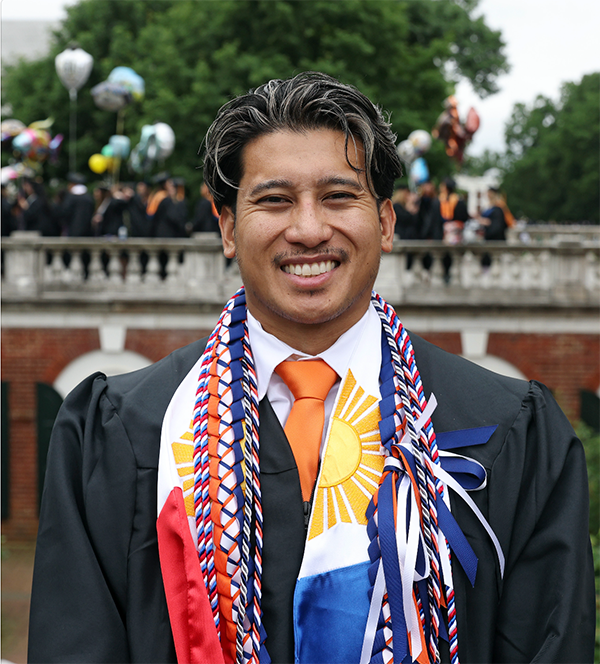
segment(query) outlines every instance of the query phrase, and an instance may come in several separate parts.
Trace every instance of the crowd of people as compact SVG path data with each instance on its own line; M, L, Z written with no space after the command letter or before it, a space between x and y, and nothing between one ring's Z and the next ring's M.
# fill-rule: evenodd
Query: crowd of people
M165 171L148 180L131 183L110 184L100 182L89 188L84 175L73 173L68 174L66 187L58 188L52 197L48 196L43 182L38 178L22 178L19 188L2 185L2 237L16 230L35 231L46 237L129 237L184 238L199 232L219 232L218 214L206 183L201 183L200 196L191 215L184 178L172 177ZM402 240L442 240L449 245L462 243L465 226L469 221L476 237L482 240L506 240L506 230L514 224L514 219L501 192L493 187L488 190L489 207L473 217L469 214L464 197L457 192L455 180L448 177L441 181L437 190L434 181L425 181L414 192L406 185L400 184L394 192L393 201L396 214L396 235Z
M411 191L407 185L400 185L394 192L393 201L396 214L396 234L403 240L442 240L448 244L460 244L463 240L465 227L467 223L476 228L476 233L481 240L506 240L506 230L514 224L514 219L501 192L495 188L491 188L487 191L489 207L473 216L469 214L465 200L457 191L456 184L452 178L445 178L439 185L438 191L433 181L427 181L421 184L416 192Z
M150 181L116 184L98 183L89 188L84 176L77 173L69 173L66 186L58 189L52 197L48 196L44 182L37 178L22 178L19 188L2 185L2 236L8 236L14 231L37 231L44 237L127 237L186 238L197 232L219 232L218 215L207 186L203 184L200 189L201 196L191 215L186 194L186 184L183 178L172 177L166 172L156 176Z

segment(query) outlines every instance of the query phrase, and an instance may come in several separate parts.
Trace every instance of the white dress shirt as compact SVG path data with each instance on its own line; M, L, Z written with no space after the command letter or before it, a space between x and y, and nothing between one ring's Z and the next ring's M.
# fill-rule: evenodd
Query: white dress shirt
M283 428L284 427L294 401L292 393L279 375L275 373L275 369L283 360L305 360L319 358L323 360L338 374L338 378L325 400L325 422L329 421L342 379L346 374L353 354L360 342L361 353L372 354L374 362L380 363L381 323L378 315L373 306L369 305L367 312L358 322L343 334L339 338L332 346L315 356L308 355L293 348L273 335L265 331L259 321L248 311L248 329L257 378L257 385L259 402L266 394ZM325 425L323 435L324 440L327 429Z

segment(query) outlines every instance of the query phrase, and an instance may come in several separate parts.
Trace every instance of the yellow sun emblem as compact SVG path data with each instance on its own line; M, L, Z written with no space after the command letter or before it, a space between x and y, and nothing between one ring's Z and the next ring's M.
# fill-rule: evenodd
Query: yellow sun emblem
M380 450L380 437L378 425L380 420L378 399L366 393L357 383L350 370L342 387L337 406L333 416L315 499L309 539L316 537L340 522L366 525L365 512L373 494L378 486L385 460Z
M183 482L183 493L186 512L187 516L195 516L194 503L194 477L193 460L194 440L192 431L193 421L188 431L183 434L178 441L172 443L172 449L177 471Z

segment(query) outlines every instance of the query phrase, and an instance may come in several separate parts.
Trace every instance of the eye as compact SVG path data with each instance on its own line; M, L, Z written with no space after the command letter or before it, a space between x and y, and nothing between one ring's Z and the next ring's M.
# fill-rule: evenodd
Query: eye
M284 204L288 202L288 199L282 196L274 194L272 194L263 197L258 200L258 204L269 204L271 205Z
M352 200L356 198L356 195L350 192L346 191L337 191L339 192L334 192L326 196L326 200L335 201L339 201Z

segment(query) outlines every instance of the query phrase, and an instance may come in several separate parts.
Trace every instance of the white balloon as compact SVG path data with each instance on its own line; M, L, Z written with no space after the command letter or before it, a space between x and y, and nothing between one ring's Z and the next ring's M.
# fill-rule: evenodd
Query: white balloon
M415 151L418 155L422 155L430 149L432 140L431 136L428 131L422 130L415 130L409 135L408 139L414 147Z
M93 56L86 52L80 48L68 48L55 57L55 67L60 80L69 91L77 91L85 84L91 72L93 64Z
M414 145L408 140L403 140L397 147L397 151L398 155L402 161L406 164L410 164L416 156L415 151Z
M173 151L175 144L175 135L173 129L165 123L159 122L154 125L156 145L158 149L156 154L157 159L166 159Z

